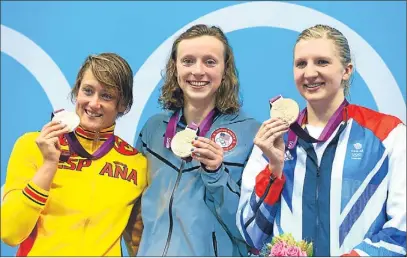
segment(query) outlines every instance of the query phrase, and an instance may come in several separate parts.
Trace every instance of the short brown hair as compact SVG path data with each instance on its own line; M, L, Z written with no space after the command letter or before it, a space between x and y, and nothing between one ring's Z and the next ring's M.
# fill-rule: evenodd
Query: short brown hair
M213 36L222 42L224 46L224 56L225 60L224 77L216 93L215 107L221 112L230 114L238 112L242 104L239 95L239 89L238 72L236 68L232 49L223 31L219 27L200 24L193 26L183 33L174 41L169 59L166 65L166 72L164 78L164 83L160 90L161 94L158 101L162 108L170 110L176 110L184 105L183 93L178 84L176 66L178 45L182 40L194 38L202 36Z
M118 89L119 98L117 106L121 105L125 107L125 111L118 114L120 116L130 111L133 101L133 73L131 68L127 61L115 53L100 53L102 54L90 55L86 58L79 71L73 88L70 93L70 97L72 102L76 99L84 73L89 67L93 74L98 81L106 87Z

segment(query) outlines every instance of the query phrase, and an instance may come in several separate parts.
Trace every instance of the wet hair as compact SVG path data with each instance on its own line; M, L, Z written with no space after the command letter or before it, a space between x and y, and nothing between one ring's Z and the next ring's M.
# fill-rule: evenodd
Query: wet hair
M313 26L302 31L298 37L295 45L302 40L325 38L332 40L334 43L338 52L341 64L345 68L348 64L352 62L349 44L345 36L338 30L332 27L325 25L318 24L318 25ZM348 80L342 80L342 84L344 88L344 95L347 96L349 92L351 77L351 75Z
M242 103L239 97L239 89L238 72L236 68L232 49L224 33L219 27L200 24L193 26L180 35L173 43L169 59L166 65L165 74L163 77L164 83L160 90L160 96L158 101L163 109L172 110L176 110L184 106L184 98L183 93L178 83L176 66L177 58L177 52L179 44L182 40L195 38L203 36L211 36L216 38L222 42L224 47L224 58L225 62L224 75L220 86L215 95L215 106L220 112L229 114L238 112L242 104Z
M84 74L87 70L89 68L99 83L110 89L117 89L119 95L118 100L117 107L121 106L125 107L124 112L119 112L117 116L121 116L125 114L130 110L133 103L133 73L129 64L120 56L114 53L100 53L102 54L89 55L85 60L80 68L73 88L70 93L71 102L75 102Z

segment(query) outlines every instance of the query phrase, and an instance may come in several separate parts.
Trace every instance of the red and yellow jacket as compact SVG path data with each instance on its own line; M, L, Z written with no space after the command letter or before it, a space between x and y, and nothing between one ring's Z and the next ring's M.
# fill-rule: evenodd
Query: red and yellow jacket
M43 162L41 153L35 142L39 132L25 134L17 140L9 160L1 210L1 239L10 246L20 245L17 255L24 256L121 256L121 237L126 226L134 204L138 200L147 184L146 175L147 162L145 157L122 139L116 136L114 146L105 156L96 160L90 160L73 154L66 162L60 162L50 190L46 191L34 184L31 180ZM89 153L93 153L107 138L113 134L114 126L102 131L99 135L100 141L95 145L93 133L78 127L75 132L80 143ZM68 145L65 138L61 137L60 141L62 150L68 150Z

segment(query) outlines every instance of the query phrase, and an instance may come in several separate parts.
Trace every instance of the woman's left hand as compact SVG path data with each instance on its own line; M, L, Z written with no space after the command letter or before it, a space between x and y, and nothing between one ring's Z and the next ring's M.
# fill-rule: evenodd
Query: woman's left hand
M191 143L194 147L192 151L192 158L200 162L204 165L207 170L211 170L215 171L222 165L223 159L223 148L210 139L203 137L198 137Z

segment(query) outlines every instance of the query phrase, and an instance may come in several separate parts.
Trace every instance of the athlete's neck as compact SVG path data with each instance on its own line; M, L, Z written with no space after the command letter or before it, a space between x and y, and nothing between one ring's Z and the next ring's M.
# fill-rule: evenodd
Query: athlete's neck
M338 97L332 100L323 100L312 102L307 102L307 123L313 126L322 127L323 127L327 124L329 120L342 103L344 101L344 97L342 94L342 97Z
M210 111L214 109L215 106L214 103L202 103L199 105L194 105L190 103L186 103L183 109L183 113L187 124L189 124L193 122L198 125L202 122L209 113Z

